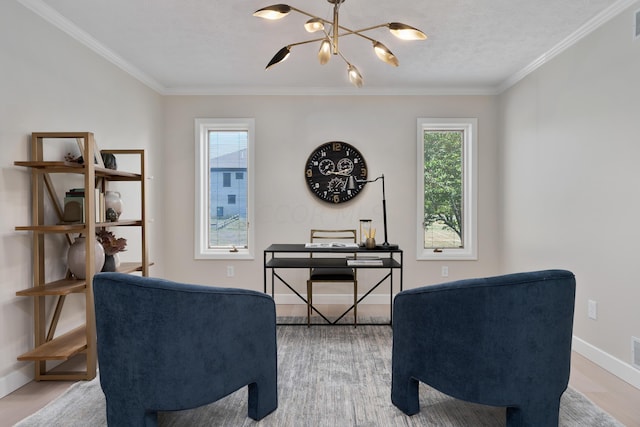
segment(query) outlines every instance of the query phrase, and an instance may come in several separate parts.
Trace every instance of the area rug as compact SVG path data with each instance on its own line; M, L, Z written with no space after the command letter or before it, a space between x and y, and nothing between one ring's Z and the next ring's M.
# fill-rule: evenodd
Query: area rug
M247 417L247 392L246 387L212 404L185 411L160 413L159 426L269 426L278 427L299 426L338 427L399 426L484 427L505 425L505 409L468 403L452 398L424 385L420 385L420 413L410 417L405 415L392 404L390 399L392 334L390 326L314 326L310 328L302 326L277 326L279 404L277 410L258 422ZM38 412L18 423L15 427L106 427L105 401L98 379L75 384L62 395ZM619 423L575 390L570 388L563 394L560 413L560 426L622 427Z

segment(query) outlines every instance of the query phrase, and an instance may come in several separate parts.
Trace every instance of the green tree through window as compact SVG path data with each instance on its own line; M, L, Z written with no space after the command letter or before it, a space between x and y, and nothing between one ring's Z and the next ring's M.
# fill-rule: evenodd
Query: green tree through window
M425 248L442 248L461 247L463 243L463 181L462 177L463 169L463 152L464 130L425 130L424 135L424 210Z

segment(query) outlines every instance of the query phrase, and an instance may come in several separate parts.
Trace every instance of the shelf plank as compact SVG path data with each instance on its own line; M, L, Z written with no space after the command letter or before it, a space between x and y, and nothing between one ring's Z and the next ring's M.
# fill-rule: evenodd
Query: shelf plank
M30 231L52 233L79 233L85 231L86 226L82 223L76 223L72 224L66 224L44 225L17 226L15 228L16 231Z
M127 273L138 272L143 270L143 265L139 262L122 262L118 268L117 272L123 273ZM149 265L150 266L154 265L154 263L150 262Z
M45 233L83 233L86 229L86 225L83 223L75 223L71 224L62 224L40 225L18 226L14 227L16 231L31 231ZM129 220L122 220L114 222L104 222L96 223L96 227L132 226L142 226L142 220L131 219Z
M75 162L63 161L14 161L14 165L19 166L27 167L37 169L46 169L50 168L54 170L60 170L65 169L66 172L70 172L81 173L84 168L83 164Z
M104 222L96 223L96 227L103 227L124 226L141 226L142 224L142 220L131 219L127 220L126 219L124 220L120 220L113 222Z
M46 171L48 173L76 173L80 174L85 173L85 165L76 162L60 161L14 161L14 165ZM114 181L140 181L142 178L141 174L122 171L95 166L94 171L96 176L104 177Z
M37 347L30 351L18 356L18 361L34 361L57 360L66 360L75 355L87 349L86 330L86 326L83 325L49 341L46 343Z
M86 280L70 279L62 279L57 281L46 284L42 286L37 286L29 288L16 292L16 296L25 296L29 297L44 296L52 296L67 295L73 293L83 293L86 289ZM117 272L124 273L129 273L142 271L142 266L140 262L123 262L118 268ZM153 265L153 262L148 265Z
M61 295L67 295L73 293L80 293L86 290L86 280L68 279L62 279L40 286L36 286L16 292L16 296L30 296Z

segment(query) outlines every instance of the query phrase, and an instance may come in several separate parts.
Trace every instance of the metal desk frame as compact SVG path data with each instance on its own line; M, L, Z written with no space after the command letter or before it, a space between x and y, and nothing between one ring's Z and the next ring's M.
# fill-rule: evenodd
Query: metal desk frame
M264 250L264 292L267 293L268 274L266 270L271 269L271 296L274 296L275 279L282 283L307 305L307 300L276 272L276 269L302 269L347 267L347 256L379 256L382 260L382 265L366 265L350 266L355 269L372 269L389 270L384 276L357 301L358 304L389 278L390 316L389 326L393 320L393 299L394 269L399 270L399 289L403 291L403 252L400 248L392 249L379 247L375 249L355 248L308 248L303 244L273 244ZM332 322L312 305L312 310L319 314L329 325L334 325L354 308L353 304L345 312ZM321 257L316 254L332 254L332 257ZM275 255L294 254L299 256L277 256ZM344 257L336 257L335 254L344 254ZM399 261L394 257L399 255ZM367 323L358 323L363 326ZM339 324L343 325L354 325L352 324ZM313 258L309 255L313 253Z

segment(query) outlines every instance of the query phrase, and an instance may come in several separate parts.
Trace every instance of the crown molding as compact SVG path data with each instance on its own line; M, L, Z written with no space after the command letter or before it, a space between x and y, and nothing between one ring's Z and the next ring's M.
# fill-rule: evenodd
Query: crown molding
M622 12L638 0L618 0L602 12L591 19L559 43L546 52L524 68L514 74L501 83L497 88L497 92L501 93L508 89L531 73L557 56Z
M165 90L164 86L136 67L109 49L94 38L71 22L41 0L16 0L21 4L54 26L84 45L138 80L150 88L162 94Z
M446 87L442 86L436 87L408 87L404 88L390 87L366 87L356 88L349 86L337 87L231 87L217 86L219 87L182 87L166 88L162 94L172 96L224 95L267 96L423 96L472 95L494 95L498 94L496 87Z

